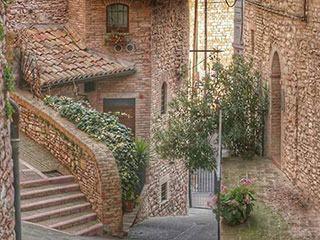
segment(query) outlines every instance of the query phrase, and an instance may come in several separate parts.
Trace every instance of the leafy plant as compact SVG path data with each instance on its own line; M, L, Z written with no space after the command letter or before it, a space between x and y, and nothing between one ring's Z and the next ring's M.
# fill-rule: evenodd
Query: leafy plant
M210 101L205 100L202 96L198 95L190 97L188 87L179 91L177 97L173 101L169 103L169 107L166 120L160 116L156 118L153 130L153 140L155 143L155 150L164 158L173 161L176 159L184 159L187 167L190 171L200 168L214 169L215 165L215 153L208 139L217 130L217 123L215 116L216 108L212 105Z
M232 64L225 68L220 66L216 69L214 81L210 81L209 91L212 95L221 100L221 106L223 110L223 142L226 148L231 150L234 156L248 155L246 156L260 155L262 150L262 139L264 128L264 123L263 119L267 112L268 100L268 95L266 87L262 86L261 77L260 73L252 70L252 64L245 61L242 56L236 55L233 60ZM215 118L218 119L218 114Z
M211 136L218 131L219 117L218 107L223 110L223 133L222 138L224 147L230 150L235 156L246 155L260 155L262 148L262 138L264 127L264 117L267 111L268 99L266 88L262 86L260 74L252 69L252 64L245 61L242 56L235 56L233 62L230 66L224 67L218 62L213 63L212 71L208 76L201 81L197 89L187 86L178 92L177 96L169 105L169 111L165 120L161 116L156 118L153 133L153 139L156 144L155 149L163 158L172 159L185 159L187 168L192 171L199 168L203 168L211 170L215 167L215 150L211 144Z
M254 191L249 189L250 180L244 178L241 180L239 185L233 189L228 189L224 186L221 187L222 192L220 195L220 206L221 216L229 223L233 225L244 223L252 213L255 199L254 195ZM210 196L212 200L207 202L207 205L213 209L213 211L216 215L219 214L217 204L217 196L211 193Z
M137 174L138 167L141 160L137 156L136 147L131 130L119 122L117 117L108 113L101 113L91 108L90 104L85 101L74 102L72 99L67 97L48 96L44 98L45 104L50 106L60 113L62 117L67 118L77 126L77 128L85 132L90 136L104 143L112 152L118 165L122 186L122 194L123 198L129 200L135 197L134 192L138 185L139 181Z

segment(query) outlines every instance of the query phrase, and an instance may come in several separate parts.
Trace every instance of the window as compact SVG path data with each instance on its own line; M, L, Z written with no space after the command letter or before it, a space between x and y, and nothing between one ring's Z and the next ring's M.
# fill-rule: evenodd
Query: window
M166 114L167 110L167 85L165 82L162 84L161 93L161 112L162 116L164 114Z
M85 93L95 91L95 86L94 82L87 82L85 83L84 84L84 91Z
M129 8L127 5L121 4L112 4L107 7L107 33L116 32L124 33L128 33L129 31L129 25L128 21L129 13Z
M167 192L168 193L167 185L168 187L168 182L166 182L162 184L161 187L161 202L166 201L168 196Z
M253 30L251 30L251 50L254 55L255 47L255 31Z

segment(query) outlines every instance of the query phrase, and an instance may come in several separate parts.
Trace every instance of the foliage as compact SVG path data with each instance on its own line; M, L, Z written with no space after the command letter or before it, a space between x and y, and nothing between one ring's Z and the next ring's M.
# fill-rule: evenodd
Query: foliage
M136 158L139 162L141 164L146 165L148 160L150 156L150 150L149 152L150 143L148 142L144 139L135 139L135 146Z
M179 91L176 98L169 105L169 110L166 117L167 123L160 116L155 120L156 122L153 132L153 137L156 144L156 150L161 156L172 160L181 158L185 159L187 167L191 170L202 168L213 169L215 165L215 150L210 143L212 135L217 132L219 121L219 113L218 108L223 109L223 134L222 138L224 146L232 151L234 155L260 155L262 147L262 136L264 127L264 123L263 119L267 111L267 93L266 88L262 87L260 74L252 70L252 64L244 61L243 57L239 56L235 56L232 64L226 68L217 62L213 67L213 72L201 82L201 85L196 91L189 86Z
M188 89L184 89L179 92L177 96L173 101L169 103L169 107L166 120L161 117L155 118L155 126L153 129L153 138L155 143L155 149L162 157L172 161L175 159L184 159L186 163L186 167L192 171L199 168L213 169L215 165L214 150L211 146L208 139L216 129L215 108L208 101L204 101L202 97L197 95L192 98L189 98Z
M44 98L45 104L50 106L60 113L62 117L67 118L77 126L77 128L85 132L90 136L106 144L108 148L112 151L118 166L122 184L122 195L124 199L130 200L135 198L135 190L139 182L137 172L141 159L137 157L136 146L132 135L132 131L124 125L119 122L117 117L108 113L101 113L91 108L88 102L82 101L75 102L70 98L66 97L48 96Z
M252 213L255 199L254 195L254 191L249 189L248 185L251 184L249 180L245 178L241 180L239 185L233 189L228 189L224 186L221 187L222 192L220 195L220 213L223 218L229 223L233 225L244 223ZM217 196L210 194L212 201L207 202L208 206L212 208L214 213L217 215L218 213L217 200Z
M14 86L15 82L13 76L12 71L10 67L6 65L4 65L3 69L3 73L2 78L3 76L5 90L9 92L14 91L15 87Z
M262 86L260 73L252 70L252 63L245 62L242 56L236 55L232 64L225 68L221 68L217 69L216 74L215 81L211 81L209 88L211 93L217 98L221 99L221 106L223 110L223 137L222 135L224 146L228 149L230 149L235 156L248 155L260 155L262 150L262 139L264 127L264 123L263 119L267 112L268 98L267 89Z

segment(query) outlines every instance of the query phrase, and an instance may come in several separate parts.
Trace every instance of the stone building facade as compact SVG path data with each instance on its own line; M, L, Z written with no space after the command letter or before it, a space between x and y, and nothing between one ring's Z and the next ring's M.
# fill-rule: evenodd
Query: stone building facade
M9 10L9 15L12 29L28 28L27 33L32 37L27 39L32 43L26 46L39 54L39 77L40 87L44 94L63 95L79 98L85 96L94 108L100 111L125 111L134 118L122 120L134 129L135 137L150 140L154 117L161 115L165 118L167 104L184 81L182 71L188 64L189 38L189 6L187 0L179 0L175 1L165 0L152 1L148 0L90 0L62 1L21 1L16 2ZM148 164L145 188L141 198L142 202L139 215L141 219L148 216L173 215L185 214L187 212L188 174L183 162L177 161L174 165L154 154ZM123 18L128 20L127 32L115 36L113 32L108 32L109 15L114 5L122 5L116 10ZM47 52L36 52L40 49L44 50L48 44L55 50ZM47 8L51 2L55 2L57 12ZM92 67L83 66L85 61L91 61ZM64 59L70 61L70 65L63 63ZM20 10L24 13L23 20L19 14ZM65 51L61 55L58 49ZM124 10L128 14L122 16Z
M320 66L320 4L316 1L295 0L291 1L254 0L244 0L244 56L253 59L254 68L262 73L263 79L268 86L270 97L270 103L266 132L267 139L266 148L266 153L274 162L302 192L304 197L311 202L316 204L320 204L320 170L319 166L320 152L320 117L319 112L320 86L319 82Z
M14 200L13 177L13 161L11 157L10 131L9 130L10 123L7 117L4 109L5 107L5 94L6 94L3 76L3 63L6 62L5 58L6 48L6 44L4 39L0 43L0 110L0 239L4 239L11 240L15 239L14 232L15 221L14 220ZM6 24L6 18L4 10L3 2L0 2L0 26L5 28Z
M234 8L229 7L224 1L208 1L207 10L207 49L211 50L215 49L224 51L217 56L222 64L226 65L230 64L234 50L232 44L234 33ZM205 47L205 5L204 1L198 1L198 49L203 50ZM190 10L190 43L191 49L193 49L194 37L195 6L195 0L189 0ZM198 71L200 72L200 76L204 76L204 64L200 64L198 67ZM204 53L198 53L198 62L203 61L204 57ZM190 56L192 60L192 53Z

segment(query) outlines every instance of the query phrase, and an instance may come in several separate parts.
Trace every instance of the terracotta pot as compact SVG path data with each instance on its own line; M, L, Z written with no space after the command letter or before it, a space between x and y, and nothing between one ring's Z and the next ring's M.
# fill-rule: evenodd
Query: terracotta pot
M132 212L134 209L135 201L134 199L132 200L123 200L124 211L125 210L127 212Z

